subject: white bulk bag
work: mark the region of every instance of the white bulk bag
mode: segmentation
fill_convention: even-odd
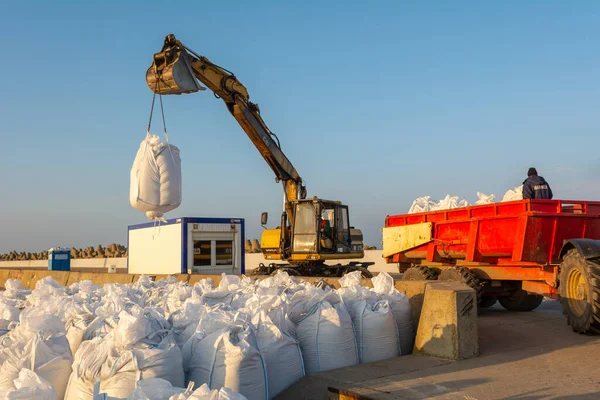
[[[523,198],[523,185],[519,185],[521,186],[516,187],[513,189],[507,191],[503,197],[502,202],[513,201],[522,200]]]
[[[73,360],[67,340],[65,336],[66,332],[63,324],[57,316],[46,314],[43,310],[27,309],[20,314],[20,325],[3,338],[0,355],[0,389],[9,390],[13,385],[13,380],[17,378],[20,371],[24,368],[30,369],[51,384],[61,399],[64,395],[71,369],[71,365]]]
[[[247,400],[246,397],[228,388],[224,388],[212,390],[209,388],[207,384],[204,384],[195,390],[189,388],[183,393],[176,395],[172,396],[169,400]]]
[[[287,388],[304,376],[304,369],[300,346],[298,342],[293,338],[284,333],[271,319],[264,310],[261,310],[252,317],[252,323],[255,329],[258,346],[265,362],[267,367],[268,389],[269,398],[273,399]]]
[[[170,382],[160,378],[149,378],[137,382],[135,390],[127,397],[127,400],[168,400],[177,395],[185,393],[186,389],[175,387],[172,386]]]
[[[133,208],[146,213],[150,217],[160,217],[165,213],[178,207],[181,202],[181,186],[182,181],[180,152],[176,146],[161,142],[158,136],[148,133],[146,137],[141,143],[130,173],[130,203]]]
[[[197,388],[206,383],[212,389],[227,387],[243,395],[250,400],[268,400],[268,387],[266,366],[257,345],[255,336],[250,326],[245,324],[243,325],[234,325],[211,333],[204,337],[198,333],[188,341],[182,350],[187,382],[194,382]]]
[[[149,347],[144,344],[138,344],[125,349],[116,348],[114,338],[115,330],[105,337],[83,342],[78,351],[73,364],[75,368],[70,378],[65,400],[92,399],[95,383],[100,380],[100,392],[106,394],[108,399],[126,399],[135,388],[138,381],[142,379],[153,378],[161,378],[166,380],[176,387],[183,387],[184,381],[181,353],[172,336],[168,335],[156,346]]]
[[[411,306],[408,297],[404,294],[399,292],[394,286],[394,280],[387,272],[382,272],[372,278],[373,290],[377,295],[379,300],[387,300],[389,303],[396,321],[398,332],[401,355],[412,354],[415,337],[415,330],[413,326]]]
[[[306,373],[318,372],[338,368],[355,365],[359,363],[355,336],[351,318],[348,312],[337,296],[315,288],[296,293],[292,299],[289,315],[290,320],[296,324],[296,336],[301,348]]]
[[[63,399],[71,371],[72,358],[68,344],[62,335],[63,340],[48,338],[44,341],[42,334],[32,336],[27,343],[23,344],[19,343],[15,343],[10,347],[3,350],[2,355],[3,361],[0,367],[0,392],[3,390],[9,390],[13,388],[14,380],[18,378],[21,371],[25,368],[34,372],[40,377],[46,380],[55,390],[60,399]],[[55,339],[56,343],[52,343]]]
[[[28,369],[22,369],[14,381],[14,388],[2,394],[4,395],[3,400],[57,400],[57,394],[49,382],[42,378],[32,371]]]
[[[11,324],[14,325],[14,323],[18,322],[19,320],[20,311],[12,304],[8,300],[4,300],[0,297],[0,336],[4,335],[10,331]]]
[[[478,199],[476,203],[475,204],[477,205],[481,205],[490,204],[494,202],[495,196],[494,194],[488,195],[485,194],[481,192],[477,192]]]
[[[387,301],[380,301],[374,304],[369,303],[365,300],[352,302],[352,306],[353,323],[358,345],[360,363],[365,363],[378,361],[396,357],[399,355],[399,346],[396,322],[389,304]]]

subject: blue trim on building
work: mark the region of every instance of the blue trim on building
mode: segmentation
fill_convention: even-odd
[[[241,269],[240,267],[241,274],[245,274],[245,220],[241,218]]]
[[[182,218],[181,227],[182,246],[181,247],[181,274],[188,274],[188,225],[186,221],[186,218]]]

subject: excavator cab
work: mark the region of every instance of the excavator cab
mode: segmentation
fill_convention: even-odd
[[[266,260],[286,259],[290,262],[322,262],[335,259],[358,259],[364,256],[362,237],[361,231],[350,227],[348,207],[339,202],[313,198],[314,199],[296,200],[292,201],[294,218],[292,223],[282,232],[281,228],[265,230],[261,238],[261,246]]]

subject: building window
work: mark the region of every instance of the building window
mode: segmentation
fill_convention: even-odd
[[[216,265],[233,265],[233,242],[229,240],[216,240],[215,243]]]
[[[211,266],[212,251],[211,244],[211,240],[194,240],[194,259],[193,266]]]

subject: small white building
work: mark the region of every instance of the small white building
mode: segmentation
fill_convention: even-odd
[[[167,220],[166,222],[133,225],[128,227],[128,273],[135,274],[169,274],[188,273],[211,274],[245,274],[245,232],[244,219],[236,218],[199,218],[185,217]]]

